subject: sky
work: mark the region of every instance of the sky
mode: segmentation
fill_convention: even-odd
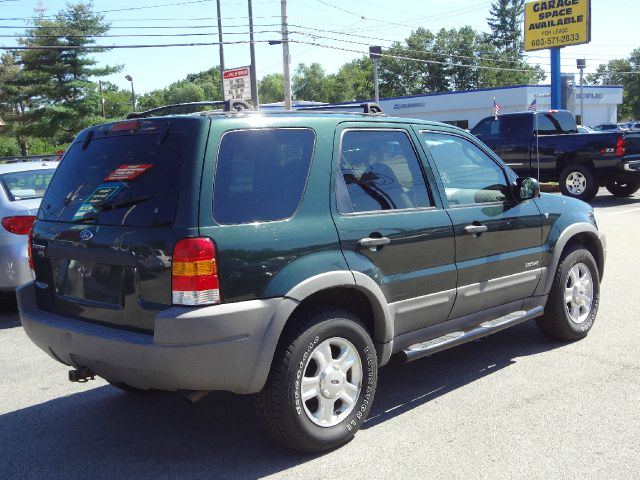
[[[368,52],[368,45],[390,46],[394,41],[403,41],[415,28],[422,27],[435,32],[442,28],[459,28],[467,25],[479,31],[490,31],[486,21],[492,2],[479,0],[407,0],[392,2],[388,0],[287,0],[287,9],[291,43],[290,48],[292,72],[299,63],[320,63],[327,74],[336,73],[341,65]],[[176,43],[212,43],[218,41],[216,0],[93,0],[94,10],[102,13],[112,27],[108,34],[117,36],[98,39],[99,45],[152,45]],[[119,49],[94,54],[100,65],[123,65],[121,72],[105,78],[123,88],[131,88],[124,75],[132,76],[137,95],[164,87],[188,75],[219,65],[219,47],[215,45]],[[637,30],[640,17],[640,0],[592,0],[592,43],[562,48],[561,55],[562,73],[577,73],[576,58],[586,58],[586,73],[594,71],[599,64],[628,56],[634,48],[640,48]],[[256,48],[257,77],[282,72],[282,45],[268,45],[268,40],[279,40],[281,36],[281,0],[252,0]],[[250,65],[248,15],[248,0],[220,0],[223,38],[224,42],[244,42],[224,45],[225,69]],[[9,48],[16,45],[15,35],[23,32],[28,20],[39,5],[46,9],[45,15],[52,15],[65,7],[65,0],[0,0],[0,46]],[[532,64],[538,64],[549,73],[549,50],[528,52],[527,61]]]

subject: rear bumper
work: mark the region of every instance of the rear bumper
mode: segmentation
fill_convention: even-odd
[[[266,380],[279,336],[286,320],[297,304],[294,300],[283,298],[250,301],[224,305],[196,308],[173,307],[159,313],[155,320],[155,330],[153,335],[122,330],[57,315],[41,309],[37,306],[34,282],[17,289],[18,306],[24,330],[35,344],[55,359],[76,368],[86,367],[112,383],[122,383],[143,389],[180,390],[226,390],[237,393],[253,393],[261,390]]]

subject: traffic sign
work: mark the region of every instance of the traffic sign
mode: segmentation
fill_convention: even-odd
[[[241,99],[247,101],[251,100],[251,68],[247,66],[229,70],[224,70],[223,74],[224,94],[224,100],[228,100]]]

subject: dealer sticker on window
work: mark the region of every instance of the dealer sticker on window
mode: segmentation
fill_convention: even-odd
[[[93,206],[100,204],[113,197],[124,187],[121,185],[100,184],[94,191],[80,206],[72,218],[72,222],[84,217],[85,215],[98,212]]]
[[[129,181],[134,179],[154,166],[153,164],[140,164],[128,165],[124,164],[126,165],[121,165],[115,170],[105,177],[104,181]]]

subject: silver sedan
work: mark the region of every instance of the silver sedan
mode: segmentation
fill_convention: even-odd
[[[36,217],[41,200],[57,165],[57,162],[21,162],[9,164],[0,165],[0,303],[4,305],[11,301],[11,296],[17,287],[33,279],[28,259],[28,234]]]

